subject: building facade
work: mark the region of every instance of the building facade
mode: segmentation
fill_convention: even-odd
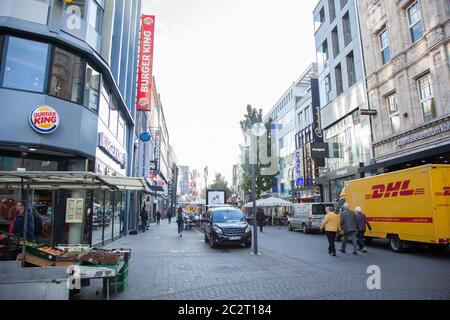
[[[277,131],[276,140],[279,160],[278,167],[279,174],[275,178],[272,193],[281,197],[290,199],[296,191],[294,180],[295,164],[294,157],[296,149],[296,144],[295,139],[296,133],[296,101],[303,96],[304,91],[301,87],[297,86],[298,82],[294,82],[265,116],[263,120],[266,124],[271,118],[273,126]]]
[[[370,117],[361,114],[361,109],[367,109],[367,104],[363,58],[361,47],[357,2],[356,0],[321,0],[314,11],[315,31],[315,43],[317,52],[318,74],[321,110],[321,119],[323,130],[324,140],[329,146],[329,157],[326,162],[327,171],[323,171],[318,183],[322,186],[323,201],[333,201],[338,198],[346,181],[360,177],[359,168],[369,164],[372,158]]]
[[[450,159],[450,37],[450,5],[448,0],[432,0],[398,1],[380,0],[376,1],[358,0],[361,17],[361,26],[367,73],[368,94],[371,108],[377,111],[377,115],[373,117],[375,164],[366,168],[367,173],[379,173],[407,168],[428,163],[448,163]]]
[[[141,1],[105,0],[76,0],[69,2],[53,0],[5,0],[0,7],[0,105],[8,114],[8,124],[0,127],[0,170],[7,171],[23,170],[32,171],[90,171],[106,175],[125,176],[133,175],[134,149],[135,88],[137,63],[137,48],[141,8]],[[129,228],[131,194],[118,191],[87,191],[83,190],[50,192],[36,190],[34,196],[35,204],[39,209],[43,225],[43,232],[35,237],[44,242],[52,243],[103,245],[125,234]],[[66,198],[84,198],[86,203],[83,224],[67,224],[64,219]],[[20,192],[9,190],[0,190],[1,199],[21,199]]]
[[[295,135],[296,149],[294,159],[295,164],[294,177],[292,180],[293,188],[297,190],[295,197],[298,201],[320,201],[320,189],[317,183],[319,175],[319,169],[325,167],[325,158],[328,154],[328,147],[323,145],[323,134],[321,126],[320,107],[320,97],[317,75],[317,63],[312,63],[296,83],[296,86],[303,89],[302,96],[297,98],[296,105],[296,137]]]

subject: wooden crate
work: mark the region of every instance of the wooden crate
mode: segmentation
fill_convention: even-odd
[[[50,267],[55,266],[55,262],[54,262],[34,256],[30,254],[26,254],[25,261],[30,264],[41,267]],[[17,260],[22,260],[23,258],[23,254],[19,254],[17,258]]]

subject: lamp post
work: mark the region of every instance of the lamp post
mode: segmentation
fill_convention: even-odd
[[[258,230],[256,212],[256,169],[259,163],[259,137],[262,137],[266,133],[266,129],[263,123],[257,123],[252,126],[252,132],[257,138],[257,146],[256,151],[257,149],[256,162],[252,166],[252,189],[253,209],[252,209],[254,224],[254,254],[258,256],[258,249],[257,232]]]

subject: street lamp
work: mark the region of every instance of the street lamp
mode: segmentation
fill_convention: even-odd
[[[258,256],[258,248],[257,233],[258,229],[257,228],[256,205],[256,169],[259,163],[259,137],[262,137],[266,133],[266,129],[264,123],[257,123],[252,126],[251,132],[257,137],[257,148],[256,163],[253,164],[252,169],[252,189],[253,209],[252,209],[254,224],[254,254]]]

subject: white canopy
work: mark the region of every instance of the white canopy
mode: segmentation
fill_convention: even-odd
[[[88,172],[47,172],[7,171],[0,171],[0,188],[6,188],[17,189],[23,187],[27,188],[28,182],[31,189],[92,189],[108,189],[128,191],[137,191],[150,192],[150,188],[145,179],[137,177],[129,177],[107,176],[99,175]]]
[[[258,199],[256,202],[256,206],[259,207],[290,207],[294,204],[293,203],[279,198],[273,197],[269,197],[271,198],[262,199]],[[245,207],[249,208],[253,207],[253,202],[252,202],[245,204]]]

